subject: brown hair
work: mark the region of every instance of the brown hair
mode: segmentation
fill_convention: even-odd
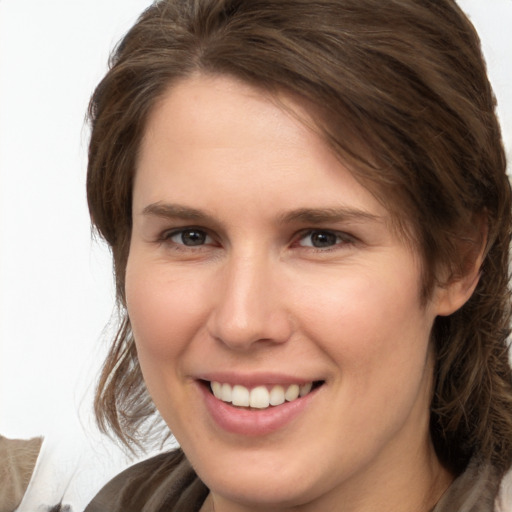
[[[317,129],[343,161],[350,164],[356,176],[384,202],[421,252],[424,269],[424,297],[426,301],[442,269],[455,279],[465,273],[482,241],[474,226],[487,222],[487,239],[479,283],[471,299],[453,315],[436,319],[432,335],[436,354],[435,383],[431,412],[431,434],[439,458],[453,471],[460,472],[474,454],[495,464],[500,472],[512,464],[512,376],[507,354],[510,314],[510,298],[508,268],[511,227],[511,197],[499,127],[494,111],[495,103],[475,29],[453,0],[159,0],[146,10],[113,53],[109,70],[92,97],[89,113],[92,127],[87,184],[89,206],[94,225],[113,250],[118,299],[122,316],[121,326],[104,365],[94,406],[100,427],[111,430],[127,444],[143,440],[142,424],[156,417],[156,411],[145,389],[124,304],[124,280],[130,240],[132,188],[139,146],[149,111],[174,82],[197,72],[230,75],[270,92],[292,94],[315,106]]]

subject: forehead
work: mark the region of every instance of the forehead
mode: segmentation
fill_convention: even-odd
[[[364,187],[360,186],[347,168],[312,127],[314,123],[306,108],[294,98],[283,95],[276,97],[229,77],[196,76],[186,79],[171,87],[155,106],[149,116],[140,150],[136,176],[136,190],[143,188],[146,196],[156,196],[161,192],[163,183],[172,180],[174,191],[186,194],[199,193],[197,178],[201,180],[201,191],[208,189],[210,193],[225,192],[232,197],[245,193],[252,203],[264,199],[257,193],[264,190],[267,197],[270,193],[277,200],[293,189],[296,195],[302,188],[302,194],[312,202],[330,200],[336,203],[336,194],[331,191],[341,175],[345,176],[344,188],[351,187],[351,202],[364,201],[382,214],[384,210]]]
[[[154,106],[147,121],[141,151],[143,156],[147,156],[149,149],[155,150],[155,138],[174,146],[174,151],[179,146],[184,151],[192,147],[196,151],[221,151],[228,148],[247,149],[256,144],[269,144],[269,150],[305,137],[305,123],[300,123],[293,119],[295,114],[305,120],[310,118],[304,106],[286,96],[277,97],[233,78],[221,75],[201,75],[197,74],[182,80],[170,87]],[[310,135],[309,145],[321,142]]]

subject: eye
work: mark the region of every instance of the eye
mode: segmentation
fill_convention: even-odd
[[[310,247],[320,249],[330,248],[340,244],[349,243],[353,241],[350,235],[333,231],[323,230],[311,230],[302,235],[298,242],[298,245],[304,247]]]
[[[166,238],[172,242],[178,245],[183,245],[189,247],[201,246],[207,244],[211,244],[213,241],[211,237],[203,230],[196,228],[187,228],[167,234]]]

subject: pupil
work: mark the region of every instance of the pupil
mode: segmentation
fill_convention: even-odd
[[[202,245],[205,241],[206,235],[202,232],[193,230],[189,230],[182,233],[182,240],[184,245],[191,246]]]
[[[336,241],[336,235],[332,233],[326,232],[315,232],[311,236],[312,243],[314,247],[326,247],[330,246],[335,245]]]

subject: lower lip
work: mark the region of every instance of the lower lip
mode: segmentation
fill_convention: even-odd
[[[286,402],[278,406],[272,406],[266,409],[246,409],[234,407],[229,404],[218,399],[209,391],[205,385],[199,384],[208,412],[218,426],[230,433],[247,436],[263,436],[272,433],[285,427],[302,414],[309,405],[316,394],[318,390],[314,390],[307,395],[290,402]]]

